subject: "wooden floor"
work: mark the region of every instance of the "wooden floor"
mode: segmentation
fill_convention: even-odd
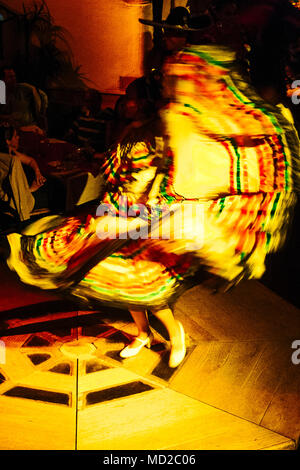
[[[195,287],[180,298],[175,307],[175,314],[185,326],[188,346],[186,359],[177,370],[168,368],[168,343],[166,333],[154,317],[149,317],[155,333],[155,341],[151,350],[145,349],[136,357],[124,360],[120,358],[118,352],[136,332],[127,312],[104,313],[78,310],[72,304],[19,284],[12,275],[0,270],[0,279],[5,293],[1,307],[0,336],[5,345],[5,363],[0,364],[0,449],[53,450],[93,449],[102,450],[222,450],[295,449],[298,445],[300,433],[300,366],[292,363],[292,342],[300,337],[300,311],[257,282],[250,281],[225,294],[214,294],[204,287]]]

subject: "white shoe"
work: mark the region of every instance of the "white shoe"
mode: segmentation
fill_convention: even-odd
[[[145,346],[150,349],[153,339],[153,335],[154,334],[150,333],[147,338],[143,340],[137,337],[136,336],[134,340],[131,344],[136,340],[140,342],[140,344],[136,347],[130,347],[130,345],[129,345],[122,350],[121,351],[119,355],[123,358],[127,358],[135,356],[139,353],[141,349]]]
[[[181,323],[178,320],[178,324],[180,329],[180,338],[181,346],[178,348],[171,345],[171,351],[169,359],[169,367],[172,368],[176,368],[183,360],[186,354],[185,338],[185,334],[184,329]]]

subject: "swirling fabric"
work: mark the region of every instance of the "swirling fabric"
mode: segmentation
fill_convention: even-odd
[[[259,97],[239,72],[233,53],[225,48],[213,46],[194,46],[179,53],[165,65],[165,86],[170,99],[169,105],[161,112],[166,131],[163,137],[164,148],[163,152],[147,140],[135,143],[124,157],[120,146],[109,156],[103,170],[109,186],[100,207],[110,208],[112,219],[117,216],[123,223],[117,237],[99,237],[99,224],[103,219],[103,214],[85,219],[79,217],[42,219],[31,226],[26,234],[9,234],[11,253],[8,263],[24,282],[46,289],[62,289],[83,299],[90,299],[127,308],[162,306],[171,301],[193,277],[200,267],[231,282],[237,282],[243,278],[260,278],[265,270],[265,258],[269,252],[278,250],[284,241],[295,200],[295,183],[298,174],[299,140],[288,110],[282,107],[268,105]],[[139,237],[123,236],[129,220],[136,220],[142,202],[146,210],[140,218],[146,224],[147,236]]]

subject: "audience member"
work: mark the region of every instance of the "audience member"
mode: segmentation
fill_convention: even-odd
[[[32,211],[43,209],[54,209],[59,208],[59,203],[58,199],[61,195],[59,190],[54,189],[54,183],[51,179],[46,181],[46,179],[42,174],[39,165],[35,159],[22,153],[18,150],[19,146],[19,138],[18,133],[15,127],[10,125],[5,127],[0,125],[0,146],[1,160],[4,165],[5,171],[3,171],[0,179],[2,184],[1,189],[1,200],[9,200],[12,196],[12,191],[21,195],[22,199],[26,199],[24,215],[24,203],[14,201],[16,208],[21,220],[26,220]],[[13,176],[13,180],[10,178],[12,169],[16,168]],[[32,194],[32,198],[28,194],[28,190]]]
[[[43,133],[47,127],[47,122],[46,115],[48,104],[48,99],[46,93],[27,83],[18,83],[17,80],[16,75],[13,69],[5,69],[2,74],[2,78],[6,86],[6,105],[0,105],[0,120],[14,122],[23,130],[33,131]]]

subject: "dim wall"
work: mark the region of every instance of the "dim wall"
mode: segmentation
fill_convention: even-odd
[[[81,70],[92,83],[88,85],[103,91],[119,92],[120,88],[120,77],[137,77],[142,75],[143,51],[143,26],[139,23],[138,19],[151,11],[151,5],[128,5],[124,0],[46,0],[57,25],[65,27],[70,33],[70,40],[76,64],[81,65]],[[10,0],[8,5],[22,12],[22,4],[30,5],[32,1],[24,0]]]

